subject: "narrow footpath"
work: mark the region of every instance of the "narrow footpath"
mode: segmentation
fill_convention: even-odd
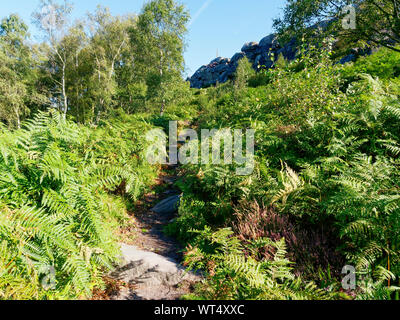
[[[135,210],[135,218],[137,225],[137,232],[133,245],[121,244],[123,263],[109,276],[112,280],[123,284],[111,298],[115,300],[177,300],[183,295],[191,292],[194,284],[201,279],[197,275],[186,271],[181,264],[182,258],[182,246],[174,239],[165,235],[162,229],[176,217],[181,195],[179,190],[174,187],[177,177],[177,167],[169,166],[162,171],[157,181],[156,193],[145,195]]]

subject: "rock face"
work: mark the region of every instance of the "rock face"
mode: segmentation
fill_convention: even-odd
[[[231,59],[219,57],[213,60],[207,65],[203,66],[192,75],[189,79],[192,88],[202,88],[214,85],[218,83],[223,83],[232,78],[238,65],[239,60],[246,56],[256,70],[260,66],[265,66],[266,68],[270,68],[281,53],[285,59],[292,60],[295,58],[297,51],[296,39],[293,39],[283,46],[278,43],[277,38],[275,34],[271,34],[257,42],[251,42],[247,43],[242,47],[241,52],[235,54]]]
[[[200,281],[201,277],[190,272],[188,272],[174,260],[154,253],[140,250],[134,246],[121,244],[122,257],[122,261],[119,267],[111,275],[113,278],[135,286],[135,290],[123,289],[118,296],[114,297],[115,300],[164,300],[179,299],[183,294],[187,293],[183,284],[194,283]]]
[[[203,88],[215,85],[218,83],[223,83],[233,78],[240,59],[247,57],[252,64],[254,69],[257,70],[262,66],[268,69],[271,68],[281,54],[286,60],[291,61],[295,59],[298,51],[298,46],[296,38],[292,38],[290,41],[283,45],[278,42],[276,34],[272,34],[265,37],[258,42],[251,42],[247,43],[242,47],[241,52],[235,54],[231,59],[219,57],[211,61],[208,65],[204,65],[194,73],[192,77],[188,78],[192,88]],[[341,64],[354,61],[359,54],[355,48],[352,53],[344,57],[340,62]],[[319,27],[324,29],[329,22],[325,22],[314,26],[314,28]],[[370,54],[368,51],[363,54]]]

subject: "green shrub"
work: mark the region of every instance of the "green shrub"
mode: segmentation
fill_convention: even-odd
[[[143,191],[151,174],[151,170],[147,167],[147,177],[135,155],[141,153],[144,146],[139,144],[133,147],[136,142],[132,139],[143,130],[144,122],[128,123],[120,127],[115,122],[93,130],[64,120],[56,111],[49,114],[39,114],[32,120],[26,122],[24,128],[13,132],[3,129],[0,134],[0,190],[0,299],[64,299],[90,296],[92,288],[101,283],[101,272],[111,268],[119,255],[119,247],[113,230],[124,218],[121,202],[112,198],[108,193],[112,191],[129,195],[134,199]]]
[[[381,48],[375,53],[371,55],[358,58],[356,62],[346,65],[344,69],[344,77],[353,81],[359,79],[359,74],[368,74],[374,77],[378,77],[382,79],[392,79],[396,78],[400,76],[400,67],[398,62],[400,58],[400,53],[385,48]]]
[[[247,85],[249,80],[255,75],[255,72],[250,62],[247,57],[243,57],[245,58],[240,59],[238,63],[238,65],[235,72],[234,87],[236,91],[240,91],[244,89]]]
[[[275,213],[282,221],[283,217],[297,226],[290,234],[288,225],[287,242],[291,255],[299,264],[295,269],[308,279],[315,279],[320,286],[340,289],[341,269],[345,263],[356,266],[361,285],[352,295],[358,298],[396,298],[396,284],[400,276],[398,227],[400,217],[398,195],[400,177],[397,157],[400,153],[399,106],[400,97],[399,80],[395,65],[397,54],[382,50],[346,66],[332,65],[327,54],[315,52],[309,57],[303,57],[282,67],[271,70],[260,79],[267,79],[266,84],[253,87],[242,86],[239,94],[233,90],[234,83],[202,90],[203,107],[197,120],[198,128],[251,128],[256,130],[256,168],[252,175],[244,178],[235,176],[235,166],[184,166],[185,177],[180,185],[190,203],[184,205],[174,225],[177,234],[184,235],[183,239],[195,249],[194,261],[205,271],[210,271],[208,263],[214,267],[195,298],[261,298],[245,276],[225,263],[222,255],[230,255],[228,248],[214,244],[234,238],[256,241],[264,237],[279,239],[285,230],[258,218],[247,216],[238,222],[234,216],[239,204],[257,202]],[[308,239],[315,239],[316,247],[307,247],[308,257],[298,250],[292,255],[294,243],[308,244]],[[245,241],[239,249],[247,254],[252,245]],[[226,227],[234,227],[235,234],[217,231]],[[216,231],[222,239],[216,241],[213,235]],[[257,234],[251,238],[244,230]],[[195,231],[188,237],[188,231]]]
[[[198,285],[195,294],[189,295],[185,299],[228,300],[319,300],[334,298],[334,294],[319,289],[312,283],[305,283],[293,275],[290,261],[286,259],[286,247],[284,239],[276,242],[269,239],[260,238],[244,245],[235,237],[230,229],[221,229],[215,232],[206,227],[205,229],[197,232],[195,245],[190,247],[185,256],[185,263],[189,268],[204,270],[206,278],[204,282]],[[276,251],[271,259],[260,258],[259,249],[266,246],[272,247]]]

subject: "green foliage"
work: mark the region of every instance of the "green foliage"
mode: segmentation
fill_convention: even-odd
[[[106,125],[96,130],[92,130],[64,120],[56,111],[49,114],[39,114],[31,120],[26,122],[23,129],[13,132],[2,129],[0,141],[0,190],[0,248],[1,254],[0,299],[54,299],[90,296],[92,288],[101,281],[101,270],[110,269],[117,258],[119,250],[113,230],[116,221],[125,219],[120,212],[121,206],[110,198],[109,191],[119,191],[134,198],[138,196],[152,175],[147,167],[145,172],[135,156],[143,151],[144,146],[139,144],[134,149],[128,144],[134,144],[136,140],[128,140],[139,134],[145,125],[140,121],[122,124],[121,120],[114,124],[114,131],[109,131]],[[48,271],[54,267],[54,276]],[[47,280],[53,285],[46,288]]]
[[[181,78],[184,67],[183,53],[185,48],[184,37],[187,31],[186,25],[189,20],[189,15],[184,6],[172,0],[153,0],[145,4],[139,17],[136,28],[132,28],[130,33],[132,49],[135,54],[135,64],[139,70],[139,77],[145,82],[149,88],[149,98],[152,102],[160,105],[161,116],[163,115],[167,105],[172,100],[177,87],[183,82]]]
[[[314,44],[320,38],[314,34],[308,43],[306,28],[315,23],[327,8],[336,16],[337,8],[327,7],[328,3],[342,4],[348,1],[289,1],[284,14],[288,19],[275,23],[282,35],[299,34],[300,50],[295,61],[289,62],[278,56],[272,69],[255,74],[248,59],[240,60],[234,81],[206,89],[192,90],[182,78],[186,27],[189,18],[185,8],[173,0],[156,0],[146,3],[139,16],[115,17],[101,7],[85,21],[69,25],[70,5],[56,6],[54,30],[44,23],[42,10],[36,16],[48,38],[38,46],[29,45],[26,25],[16,16],[3,19],[0,29],[0,192],[0,299],[55,299],[88,297],[93,287],[101,283],[101,276],[112,267],[118,255],[116,231],[126,219],[127,207],[140,197],[155,178],[157,169],[146,162],[144,133],[156,126],[167,128],[169,120],[179,120],[179,127],[192,125],[194,129],[255,129],[255,168],[250,176],[237,176],[238,164],[220,165],[181,165],[181,178],[176,185],[183,193],[179,214],[165,230],[187,245],[186,264],[205,273],[206,277],[189,299],[315,299],[350,298],[341,292],[341,269],[347,263],[357,268],[358,288],[349,294],[357,299],[395,299],[399,297],[400,259],[400,174],[398,157],[400,153],[400,84],[397,47],[393,45],[346,65],[333,64],[332,40]],[[397,1],[372,1],[363,1],[358,13],[364,19],[354,34],[337,31],[337,19],[324,30],[339,38],[337,48],[344,49],[360,39],[382,44],[380,28],[373,38],[365,28],[388,22],[380,10],[371,11],[372,5],[393,9]],[[38,113],[51,103],[51,111]],[[385,30],[398,31],[396,23]],[[55,2],[42,0],[42,6]],[[31,114],[36,116],[22,123]],[[13,132],[10,127],[21,127]]]
[[[185,263],[189,268],[206,270],[206,280],[198,286],[195,294],[185,297],[189,299],[228,300],[312,300],[328,299],[334,296],[317,288],[313,283],[304,283],[292,274],[289,260],[286,259],[286,250],[285,239],[275,242],[269,239],[261,239],[243,245],[230,229],[220,229],[214,233],[207,226],[204,230],[195,232],[197,236],[195,242],[195,247],[191,247],[186,254]],[[267,246],[275,250],[272,260],[260,259],[259,249]]]
[[[177,219],[172,223],[165,227],[165,230],[167,233],[176,237],[181,241],[185,243],[193,239],[193,234],[188,233],[187,230],[201,230],[210,223],[206,220],[208,211],[206,203],[203,201],[195,199],[191,199],[188,197],[181,199],[179,210],[179,215]]]
[[[345,263],[356,266],[359,288],[350,295],[359,299],[392,299],[396,297],[396,284],[400,277],[399,245],[399,174],[398,163],[400,133],[398,127],[399,115],[399,81],[394,67],[397,53],[384,50],[346,66],[332,65],[329,52],[314,50],[307,55],[300,55],[297,60],[263,73],[265,84],[253,87],[243,86],[240,95],[235,94],[231,83],[198,91],[193,100],[201,109],[196,123],[201,128],[252,128],[256,130],[256,168],[250,177],[235,176],[235,165],[216,166],[188,165],[183,167],[184,179],[178,184],[185,194],[179,216],[168,230],[192,246],[187,250],[192,262],[207,273],[207,279],[193,298],[254,299],[262,297],[276,299],[285,296],[273,295],[264,295],[255,289],[253,279],[258,279],[254,269],[260,256],[251,255],[252,242],[268,237],[279,240],[285,232],[288,255],[299,263],[295,268],[308,281],[316,281],[317,286],[335,292],[341,288],[341,271]],[[242,203],[250,203],[254,200],[264,204],[267,213],[253,214],[252,207],[240,210]],[[233,253],[243,269],[231,267],[238,264],[223,258]],[[235,234],[217,231],[227,227],[233,227]],[[233,248],[227,249],[222,244],[231,240],[235,243],[228,244]],[[271,254],[261,250],[265,259]],[[250,272],[247,279],[241,269]],[[285,227],[276,227],[286,222]],[[306,258],[301,252],[306,249]]]
[[[400,68],[398,64],[400,57],[400,53],[394,52],[388,49],[382,48],[382,49],[370,56],[363,57],[359,57],[357,61],[353,63],[346,65],[343,71],[344,77],[349,79],[353,81],[361,74],[368,74],[374,77],[378,77],[382,80],[387,79],[394,79],[400,76]]]
[[[301,38],[306,35],[308,41],[313,41],[323,38],[327,35],[331,36],[333,35],[338,37],[340,41],[340,45],[348,48],[353,46],[358,43],[386,47],[394,51],[400,52],[396,46],[399,42],[399,27],[400,23],[399,12],[400,1],[396,0],[289,0],[286,4],[282,17],[275,20],[274,23],[275,28],[284,40],[294,36]],[[343,27],[343,19],[349,20],[349,10],[344,10],[347,5],[351,5],[354,10],[355,18],[355,26]]]
[[[248,57],[243,57],[245,58],[239,60],[237,68],[235,74],[234,87],[236,91],[240,91],[244,89],[247,85],[251,77],[255,76],[255,72],[250,61],[246,58]]]
[[[362,156],[349,163],[349,167],[340,169],[342,173],[335,181],[341,186],[339,190],[331,199],[332,205],[328,208],[329,213],[334,213],[342,227],[341,235],[346,239],[348,260],[353,262],[359,270],[364,270],[377,265],[386,266],[396,274],[399,274],[399,240],[398,229],[400,221],[398,185],[392,182],[397,181],[395,167],[386,159],[378,158],[373,162],[371,157]]]
[[[107,119],[117,108],[123,108],[127,113],[142,112],[152,112],[157,108],[163,113],[167,107],[174,104],[184,96],[188,95],[189,87],[181,78],[184,67],[183,54],[185,47],[184,37],[189,16],[185,7],[172,0],[156,0],[146,3],[138,16],[131,14],[120,16],[112,16],[109,9],[99,6],[95,12],[84,19],[71,23],[69,18],[72,11],[72,4],[67,0],[61,5],[52,0],[43,0],[33,16],[43,35],[43,42],[39,47],[44,60],[36,63],[41,68],[40,81],[48,88],[48,98],[65,116],[69,115],[79,123],[98,123],[103,119]],[[49,8],[53,8],[56,20],[48,19]],[[26,62],[28,67],[33,63]]]
[[[25,119],[35,107],[45,104],[45,97],[39,92],[37,84],[39,61],[34,56],[36,50],[28,45],[28,28],[22,20],[15,14],[1,20],[0,31],[0,120],[4,121],[11,127],[20,127],[21,121]]]

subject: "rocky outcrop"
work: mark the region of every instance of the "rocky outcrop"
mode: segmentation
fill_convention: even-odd
[[[211,86],[219,83],[223,83],[232,78],[238,65],[239,60],[246,56],[256,70],[260,66],[264,66],[267,68],[271,68],[275,60],[282,54],[285,59],[292,60],[295,58],[297,51],[297,42],[295,38],[282,46],[278,43],[276,34],[271,34],[257,42],[251,42],[247,43],[242,47],[241,52],[235,54],[231,59],[219,57],[213,60],[207,65],[203,66],[192,75],[189,79],[192,88],[202,88]]]
[[[251,42],[247,43],[242,47],[241,52],[235,54],[231,59],[219,57],[211,61],[208,65],[204,65],[194,73],[192,77],[188,78],[192,88],[203,88],[215,85],[218,83],[223,83],[233,78],[240,59],[247,57],[252,64],[254,69],[257,70],[262,67],[267,69],[271,68],[281,54],[286,60],[291,61],[295,59],[298,49],[298,44],[296,38],[292,38],[290,41],[283,45],[279,44],[276,34],[272,34],[265,37],[258,42]],[[367,55],[373,53],[372,49],[363,49],[355,48],[338,62],[343,64],[354,60],[361,55]],[[330,21],[315,24],[312,28],[326,28]]]

